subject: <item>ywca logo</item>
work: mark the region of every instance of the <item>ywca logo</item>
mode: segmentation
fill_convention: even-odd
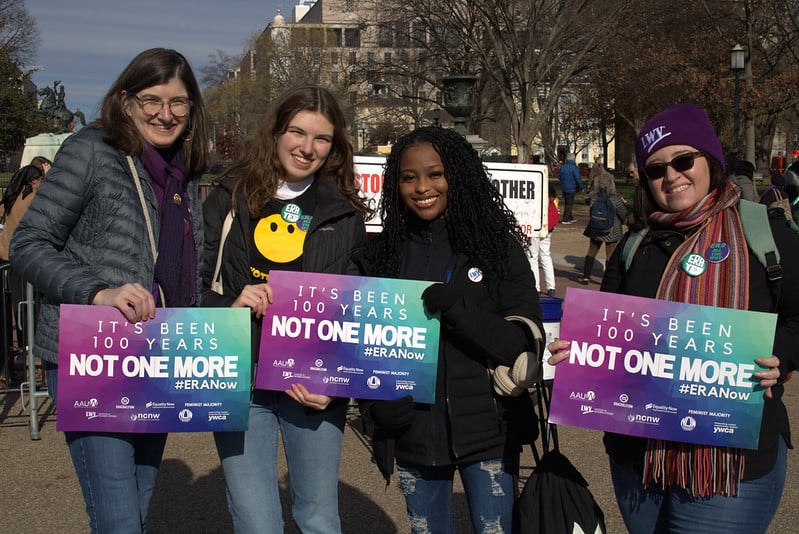
[[[687,416],[682,418],[680,423],[681,427],[684,431],[693,431],[696,427],[696,421],[692,416]]]
[[[79,400],[75,401],[73,407],[76,408],[81,408],[98,407],[98,401],[96,398],[92,398],[88,400]]]
[[[381,383],[380,379],[376,376],[372,376],[367,379],[367,386],[371,389],[376,389],[380,387]]]
[[[578,392],[572,391],[570,394],[569,399],[573,400],[590,401],[594,401],[596,396],[595,392],[591,391],[583,392]]]

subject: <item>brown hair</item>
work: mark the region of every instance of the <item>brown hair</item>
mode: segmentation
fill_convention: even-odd
[[[250,215],[256,218],[265,204],[274,198],[280,181],[285,173],[277,153],[277,138],[285,133],[293,117],[301,111],[317,112],[324,116],[334,127],[331,151],[318,174],[334,177],[339,190],[360,211],[366,213],[368,209],[359,193],[354,174],[353,150],[346,136],[346,123],[342,112],[334,96],[326,89],[316,86],[300,86],[286,92],[275,102],[254,131],[243,143],[239,160],[224,174],[236,180],[233,191],[234,206],[239,192],[243,192]]]
[[[193,72],[186,58],[176,50],[161,48],[152,48],[137,55],[127,66],[112,85],[103,99],[101,106],[101,115],[95,124],[105,132],[105,141],[129,155],[140,155],[143,149],[143,141],[134,124],[125,111],[122,95],[124,91],[131,98],[140,91],[149,87],[168,83],[172,78],[178,78],[186,87],[189,99],[192,103],[186,122],[186,129],[178,142],[182,142],[185,165],[190,175],[199,172],[207,163],[209,146],[205,113],[201,92]]]

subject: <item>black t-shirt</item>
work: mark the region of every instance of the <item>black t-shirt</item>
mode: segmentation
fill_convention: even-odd
[[[305,239],[317,205],[315,181],[306,191],[296,198],[289,200],[272,199],[263,209],[258,219],[251,222],[252,233],[249,237],[250,241],[250,267],[253,283],[265,283],[268,278],[268,274],[272,269],[293,271],[302,271],[302,258]]]

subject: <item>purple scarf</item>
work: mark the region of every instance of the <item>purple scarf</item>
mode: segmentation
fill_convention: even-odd
[[[166,305],[172,307],[184,307],[193,305],[196,301],[196,271],[197,261],[192,218],[187,190],[186,171],[181,150],[177,151],[168,163],[154,147],[146,143],[140,158],[151,179],[157,197],[160,226],[158,256],[155,266],[155,281],[162,291]],[[156,303],[160,301],[155,287]]]

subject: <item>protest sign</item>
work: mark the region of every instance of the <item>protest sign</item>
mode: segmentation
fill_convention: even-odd
[[[560,337],[571,342],[569,359],[559,364],[553,385],[550,422],[673,441],[757,449],[763,405],[763,391],[753,374],[760,369],[753,359],[771,355],[776,319],[773,314],[696,305],[569,288],[566,294]]]
[[[432,282],[271,270],[268,281],[274,292],[274,302],[270,305],[264,318],[256,377],[255,388],[284,391],[294,383],[302,384],[313,393],[333,396],[375,399],[394,399],[410,394],[415,402],[430,403],[434,402],[440,323],[425,312],[421,294]]]
[[[546,165],[485,162],[484,164],[493,183],[502,197],[504,202],[514,214],[521,229],[528,237],[538,236],[544,238],[548,233],[547,219],[548,197],[548,170]],[[385,157],[379,156],[354,156],[355,175],[363,196],[376,207],[379,203],[383,188]],[[378,233],[383,229],[379,212],[367,221],[367,231]]]
[[[57,431],[158,432],[191,432],[247,430],[249,412],[251,347],[249,310],[244,308],[158,308],[154,319],[134,324],[127,322],[117,308],[102,306],[60,305],[58,386],[57,397],[58,412]]]

